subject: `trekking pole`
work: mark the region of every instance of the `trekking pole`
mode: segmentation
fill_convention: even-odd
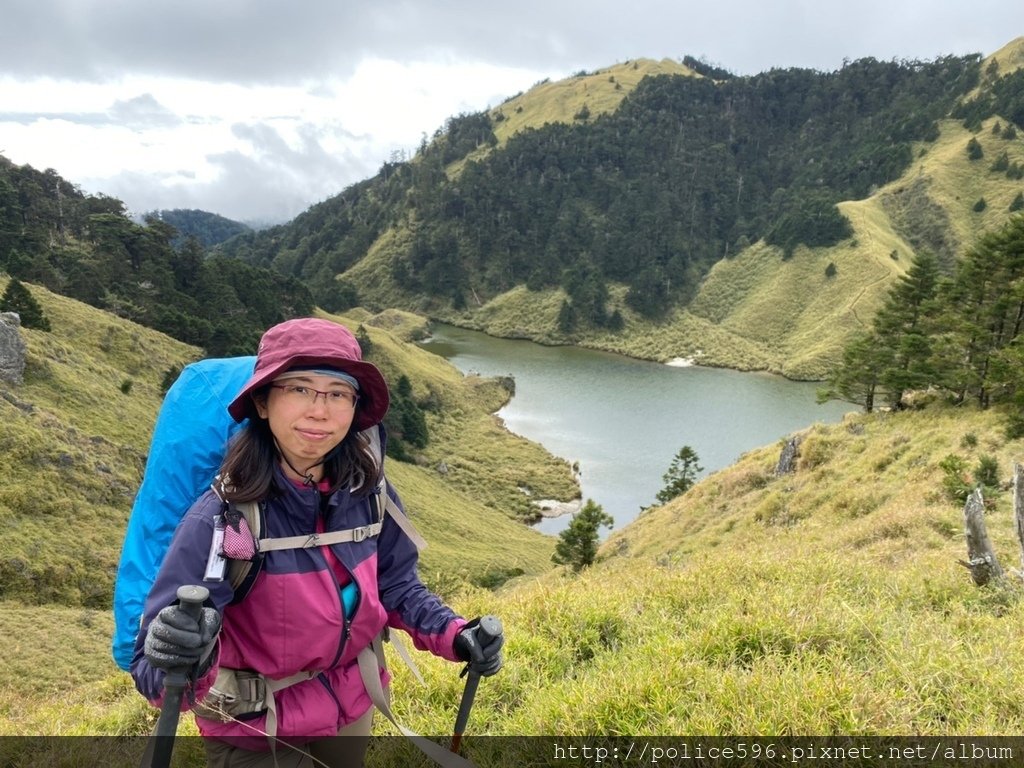
[[[190,667],[170,669],[166,672],[164,683],[164,697],[160,714],[142,764],[144,768],[169,768],[179,719],[182,696],[188,685]],[[178,588],[177,595],[181,608],[198,621],[201,617],[203,604],[209,595],[208,589],[201,586],[185,585]],[[151,759],[147,764],[146,757],[151,755]]]
[[[459,753],[461,741],[474,700],[480,677],[479,673],[473,671],[468,664],[464,671],[467,677],[456,720],[450,748],[451,753]],[[477,634],[477,639],[481,646],[485,646],[496,637],[502,634],[503,630],[500,619],[492,615],[486,615],[480,619]]]

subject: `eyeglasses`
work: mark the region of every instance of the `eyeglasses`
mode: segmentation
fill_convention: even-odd
[[[357,394],[347,390],[321,391],[308,386],[284,384],[285,385],[271,384],[270,387],[281,390],[284,397],[291,402],[304,404],[310,406],[315,404],[318,396],[322,395],[328,408],[338,412],[344,412],[353,410],[359,398]]]

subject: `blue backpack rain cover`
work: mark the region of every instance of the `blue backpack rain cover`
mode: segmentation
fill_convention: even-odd
[[[142,483],[135,499],[126,530],[114,590],[114,632],[112,642],[113,659],[121,669],[128,670],[132,659],[145,601],[179,521],[194,501],[208,489],[219,467],[229,439],[242,425],[234,422],[226,409],[252,374],[256,358],[250,356],[221,359],[207,359],[186,366],[166,395],[157,418]]]

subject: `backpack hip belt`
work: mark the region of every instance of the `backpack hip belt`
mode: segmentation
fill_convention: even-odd
[[[317,672],[303,672],[281,679],[271,679],[250,670],[238,670],[221,667],[212,688],[192,709],[197,716],[224,722],[229,722],[246,714],[267,711],[266,732],[272,753],[276,753],[277,714],[274,693],[317,676]],[[422,679],[406,648],[385,628],[371,643],[359,652],[357,662],[363,684],[375,707],[425,754],[444,768],[475,768],[471,762],[400,724],[390,708],[390,689],[382,686],[379,672],[387,667],[383,646],[384,642],[390,641],[422,684]]]
[[[267,736],[272,739],[276,737],[277,727],[274,694],[278,691],[313,678],[318,672],[305,671],[280,679],[269,678],[255,671],[220,667],[215,682],[206,695],[192,709],[197,716],[226,723],[250,714],[267,712]]]

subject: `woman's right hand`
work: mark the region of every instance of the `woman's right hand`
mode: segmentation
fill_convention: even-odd
[[[221,626],[221,616],[214,608],[203,607],[198,620],[179,605],[175,604],[162,609],[149,626],[144,645],[145,656],[153,666],[165,669],[189,669],[195,666],[204,666],[208,664]]]

